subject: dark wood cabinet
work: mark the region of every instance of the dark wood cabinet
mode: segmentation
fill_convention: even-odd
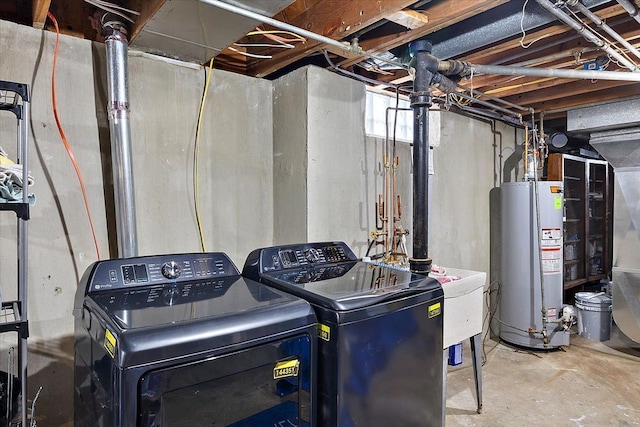
[[[571,155],[554,153],[548,158],[547,180],[562,181],[564,185],[564,290],[569,289],[607,277],[611,269],[611,249],[612,233],[611,220],[612,198],[610,182],[612,170],[605,160],[594,160]]]

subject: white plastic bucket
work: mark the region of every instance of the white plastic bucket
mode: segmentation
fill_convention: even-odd
[[[579,335],[592,340],[605,341],[609,340],[611,336],[612,320],[612,301],[610,297],[603,293],[587,292],[580,292],[575,294],[575,305],[578,310],[577,317],[578,331]]]

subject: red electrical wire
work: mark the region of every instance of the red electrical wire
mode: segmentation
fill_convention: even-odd
[[[60,135],[70,159],[74,167],[80,184],[86,210],[93,238],[98,260],[102,259],[101,258],[98,243],[90,211],[85,187],[83,179],[78,165],[65,134],[57,112],[57,105],[55,79],[55,72],[57,61],[59,46],[59,38],[60,34],[57,21],[52,13],[48,11],[47,15],[54,25],[56,32],[56,41],[54,53],[51,83],[52,93],[52,103],[54,116]]]

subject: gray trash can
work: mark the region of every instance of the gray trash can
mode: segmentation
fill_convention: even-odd
[[[604,293],[586,292],[580,292],[575,294],[575,305],[578,310],[577,316],[578,320],[578,331],[579,335],[592,340],[604,341],[609,340],[611,336],[612,318],[612,299]]]

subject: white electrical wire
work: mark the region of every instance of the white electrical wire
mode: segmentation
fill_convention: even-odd
[[[116,9],[138,16],[140,15],[140,12],[135,11],[118,5],[113,3],[108,2],[103,0],[91,0],[94,1],[94,2],[111,8]]]
[[[265,47],[282,48],[291,49],[295,48],[295,46],[287,43],[281,44],[256,43],[234,43],[234,46],[243,47]]]
[[[550,36],[550,34],[545,34],[528,43],[525,44],[524,41],[526,34],[524,27],[524,25],[525,9],[527,5],[529,0],[525,0],[524,4],[523,5],[520,23],[521,33],[522,31],[522,36],[519,42],[522,48],[527,49],[532,45],[538,41],[542,39]]]
[[[85,2],[103,10],[119,16],[125,19],[131,23],[135,23],[135,21],[128,16],[121,12],[111,7],[111,6],[115,6],[110,3],[104,4],[106,3],[99,0],[84,0]],[[128,12],[139,15],[139,13],[137,12],[127,10]]]
[[[263,55],[253,54],[246,52],[241,51],[232,47],[228,47],[228,49],[244,56],[260,59],[272,59],[272,55]]]

